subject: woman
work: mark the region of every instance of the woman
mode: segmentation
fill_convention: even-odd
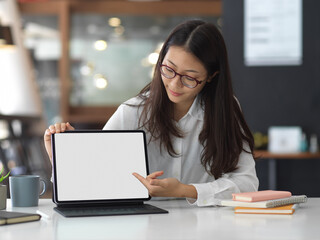
[[[140,93],[137,97],[131,99],[121,105],[105,125],[103,130],[136,129],[144,129],[148,138],[148,150],[150,170],[151,174],[145,178],[136,173],[132,173],[149,191],[150,195],[154,197],[184,197],[191,203],[200,206],[215,205],[219,204],[221,199],[230,198],[232,193],[256,191],[258,187],[258,181],[255,170],[255,164],[253,156],[253,137],[245,121],[238,102],[233,93],[225,43],[219,30],[212,24],[197,20],[192,20],[179,25],[174,29],[165,42],[160,53],[153,79]],[[46,148],[51,160],[51,151],[50,134],[74,129],[68,122],[49,126],[44,135]]]

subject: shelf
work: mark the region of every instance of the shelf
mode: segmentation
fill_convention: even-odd
[[[307,152],[297,153],[288,154],[272,153],[268,151],[263,150],[256,150],[258,151],[254,151],[255,158],[256,157],[257,157],[261,159],[318,159],[316,158],[320,159],[320,152],[314,153]]]
[[[199,1],[176,1],[178,0],[170,1],[145,1],[141,2],[125,1],[103,1],[99,0],[85,1],[58,0],[56,1],[34,2],[29,2],[19,3],[19,7],[22,14],[49,15],[58,14],[63,3],[67,3],[69,9],[73,12],[83,13],[123,14],[146,15],[153,15],[157,14],[166,15],[189,15],[187,14],[196,15],[198,14],[203,15],[210,15],[221,16],[222,10],[222,1],[218,0],[214,1],[203,0]]]
[[[39,116],[35,116],[19,115],[6,115],[0,114],[0,119],[3,120],[13,121],[14,120],[18,120],[26,122],[39,121],[41,120],[41,117]]]
[[[103,124],[104,125],[107,121],[113,114],[116,110],[118,106],[79,106],[77,107],[69,107],[68,110],[68,121],[76,123],[96,123],[101,125]]]
[[[222,1],[155,1],[142,1],[144,2],[120,1],[78,1],[70,3],[71,10],[74,12],[83,13],[87,13],[94,12],[92,13],[115,14],[123,14],[146,15],[155,15],[159,14],[164,15],[198,15],[196,14],[205,15],[211,15],[220,16],[222,11]]]
[[[67,121],[81,123],[95,123],[102,124],[106,122],[116,109],[117,106],[109,106],[101,107],[97,106],[87,107],[72,107],[69,102],[72,83],[70,72],[70,37],[71,25],[70,21],[73,14],[79,13],[84,14],[105,14],[143,15],[184,16],[192,15],[207,16],[216,16],[218,17],[222,15],[222,0],[201,0],[197,1],[185,0],[147,1],[106,0],[92,0],[88,1],[72,0],[46,0],[48,1],[28,2],[19,2],[19,8],[21,13],[27,15],[53,15],[57,16],[60,35],[61,49],[61,57],[59,61],[59,70],[58,74],[60,83],[60,114],[63,121]]]
[[[19,3],[19,9],[22,14],[31,15],[58,15],[60,10],[60,1],[47,1],[45,2],[29,2]]]

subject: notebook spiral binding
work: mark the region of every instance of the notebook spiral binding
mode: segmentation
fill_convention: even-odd
[[[297,196],[292,196],[288,198],[278,199],[271,200],[267,201],[266,206],[267,207],[276,207],[291,204],[299,203],[303,203],[307,201],[307,196],[305,195],[299,195]]]

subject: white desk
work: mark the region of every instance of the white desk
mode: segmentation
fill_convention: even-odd
[[[165,201],[150,201],[150,204],[169,210],[169,214],[163,214],[123,216],[90,217],[74,218],[65,218],[53,210],[54,205],[50,199],[41,199],[38,207],[22,208],[12,208],[9,199],[7,210],[26,212],[35,212],[39,210],[50,216],[49,220],[42,217],[41,221],[3,226],[0,226],[0,240],[9,240],[30,239],[34,240],[67,239],[84,239],[88,240],[99,239],[146,239],[150,240],[165,239],[184,239],[182,240],[195,239],[203,240],[208,239],[224,239],[228,240],[241,239],[245,240],[270,239],[274,240],[279,239],[298,240],[307,239],[319,239],[320,217],[320,198],[310,198],[307,203],[301,204],[299,209],[292,215],[248,215],[250,214],[235,215],[232,208],[228,207],[210,207],[202,208],[190,206],[183,200]]]

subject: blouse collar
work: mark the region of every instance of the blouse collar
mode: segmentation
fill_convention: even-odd
[[[204,109],[201,103],[201,99],[200,99],[199,95],[194,99],[193,103],[189,109],[188,113],[185,115],[189,115],[200,120],[203,120],[204,113]]]

